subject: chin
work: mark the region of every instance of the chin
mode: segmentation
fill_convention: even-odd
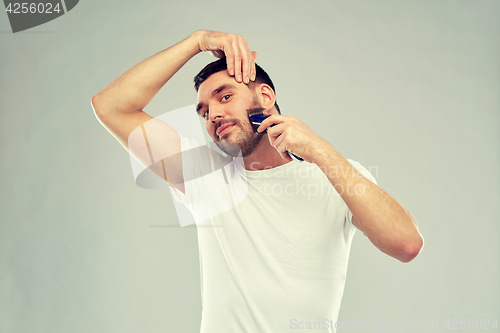
[[[235,157],[239,156],[241,154],[241,150],[240,146],[232,142],[224,141],[219,141],[214,143],[225,153],[230,156]]]

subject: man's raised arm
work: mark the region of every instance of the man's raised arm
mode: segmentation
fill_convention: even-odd
[[[106,129],[128,150],[143,164],[150,165],[149,152],[129,146],[129,136],[136,129],[142,128],[145,134],[144,123],[148,122],[148,136],[147,145],[156,144],[164,157],[171,156],[180,152],[180,139],[178,133],[168,125],[146,114],[143,109],[170,78],[188,61],[197,54],[204,51],[209,51],[216,57],[226,56],[229,74],[235,77],[236,81],[246,83],[254,79],[255,73],[254,59],[257,53],[250,51],[246,42],[241,36],[220,32],[200,30],[195,32],[179,43],[141,62],[119,77],[92,98],[92,106],[97,117]],[[168,159],[173,165],[167,165],[169,180],[174,180],[169,176],[182,177],[181,164],[173,159]],[[159,176],[165,178],[166,174],[160,170],[151,170]],[[175,179],[174,183],[178,184],[180,179]]]

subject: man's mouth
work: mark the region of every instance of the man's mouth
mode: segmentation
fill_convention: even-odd
[[[220,139],[226,133],[231,130],[232,126],[233,128],[235,124],[233,123],[225,123],[227,124],[223,124],[217,128],[216,133],[216,134],[219,138]]]

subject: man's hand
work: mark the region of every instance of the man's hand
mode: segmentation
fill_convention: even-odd
[[[237,82],[243,82],[247,84],[251,81],[254,81],[256,73],[254,60],[257,56],[256,51],[251,51],[246,41],[242,36],[228,33],[212,31],[201,30],[194,33],[198,40],[198,45],[200,52],[208,51],[216,57],[221,58],[226,57],[227,63],[228,74],[234,77]]]
[[[261,132],[268,128],[268,136],[271,144],[285,160],[292,161],[287,151],[296,155],[302,158],[309,163],[314,163],[315,157],[327,151],[332,146],[317,135],[304,123],[300,120],[294,117],[281,115],[271,115],[262,122],[256,131]]]

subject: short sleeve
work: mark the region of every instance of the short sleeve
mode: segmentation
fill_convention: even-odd
[[[223,156],[206,145],[201,145],[196,141],[185,138],[181,138],[182,162],[182,170],[184,181],[184,192],[170,185],[172,195],[176,202],[184,205],[191,213],[196,223],[203,221],[221,214],[232,209],[234,204],[237,204],[245,198],[248,191],[245,180],[240,177],[236,170],[240,163],[243,163],[242,158],[238,158],[234,159],[230,156]]]

